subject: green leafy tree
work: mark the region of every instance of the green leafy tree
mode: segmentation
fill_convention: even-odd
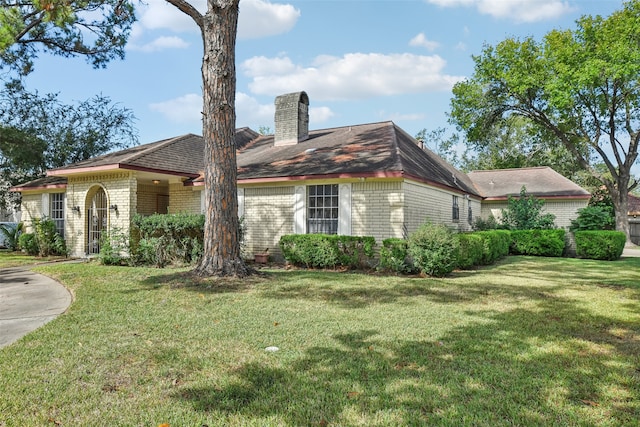
[[[608,18],[585,16],[578,20],[575,30],[551,31],[539,42],[530,37],[522,40],[509,38],[495,46],[485,46],[480,55],[474,56],[475,66],[474,74],[466,81],[458,83],[454,88],[451,117],[470,141],[480,141],[495,124],[511,116],[525,117],[540,130],[553,135],[571,155],[577,164],[604,185],[610,194],[615,207],[616,229],[624,232],[629,239],[628,206],[628,192],[638,185],[630,171],[637,159],[640,134],[640,0],[631,0]],[[602,174],[593,163],[604,163],[609,174]]]
[[[501,223],[508,228],[514,230],[552,229],[554,226],[555,215],[548,213],[544,214],[542,211],[544,204],[544,200],[539,199],[532,195],[527,195],[524,185],[521,189],[519,198],[511,197],[508,198],[508,204],[507,208],[502,210]]]
[[[75,105],[62,104],[53,93],[43,96],[26,91],[20,83],[13,82],[0,93],[0,181],[9,184],[0,188],[0,205],[6,207],[16,202],[15,196],[7,192],[8,186],[24,182],[44,176],[47,169],[59,167],[96,156],[115,149],[125,148],[137,143],[137,131],[134,125],[135,118],[130,110],[112,102],[109,98],[99,95]]]
[[[30,1],[0,0],[0,65],[7,67],[21,75],[29,74],[33,68],[33,59],[37,57],[40,50],[52,54],[66,57],[83,56],[95,67],[104,67],[106,63],[115,58],[123,58],[125,53],[124,48],[132,26],[136,19],[133,2],[125,0],[34,0]]]

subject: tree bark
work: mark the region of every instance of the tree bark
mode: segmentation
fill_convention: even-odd
[[[251,272],[242,258],[240,249],[237,192],[237,171],[235,137],[235,93],[236,89],[235,48],[239,0],[208,0],[208,10],[201,21],[204,50],[202,66],[203,96],[203,134],[205,145],[205,209],[204,254],[194,273],[200,276],[228,276],[245,277]]]

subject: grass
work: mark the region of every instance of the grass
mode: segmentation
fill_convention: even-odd
[[[36,264],[38,263],[51,261],[54,260],[59,260],[65,258],[59,256],[45,257],[41,257],[31,256],[21,252],[12,252],[5,249],[0,249],[0,269],[5,268],[17,267]]]
[[[0,352],[0,426],[160,426],[351,426],[474,425],[491,426],[537,425],[640,426],[640,258],[611,262],[543,258],[511,257],[490,268],[458,273],[447,279],[404,278],[348,273],[272,270],[264,276],[242,281],[196,281],[184,271],[73,264],[38,267],[38,271],[57,278],[73,291],[76,299],[68,312]],[[277,345],[279,352],[264,351]]]

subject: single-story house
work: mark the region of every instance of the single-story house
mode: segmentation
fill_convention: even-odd
[[[457,170],[390,121],[309,131],[309,98],[304,91],[276,97],[275,135],[262,135],[248,128],[238,129],[236,135],[239,215],[245,218],[247,255],[270,248],[270,253],[278,256],[278,241],[282,235],[294,233],[330,233],[373,236],[379,241],[389,237],[405,237],[426,221],[441,223],[461,231],[468,231],[477,217],[489,215],[505,203],[508,195],[518,195],[522,185],[548,202],[547,211],[556,214],[558,226],[566,227],[578,209],[587,205],[590,194],[549,168],[538,168],[503,171],[477,172],[467,175]],[[107,230],[127,232],[134,214],[203,212],[204,198],[202,174],[204,142],[201,136],[188,134],[111,153],[48,171],[47,177],[12,188],[22,193],[23,219],[27,225],[31,218],[47,216],[55,221],[73,256],[84,256],[99,253],[100,236]]]

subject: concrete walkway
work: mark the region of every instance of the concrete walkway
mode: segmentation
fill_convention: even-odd
[[[73,299],[71,293],[60,283],[43,275],[34,272],[25,267],[18,267],[0,270],[0,348],[7,346],[16,341],[23,336],[45,324],[66,311]]]

